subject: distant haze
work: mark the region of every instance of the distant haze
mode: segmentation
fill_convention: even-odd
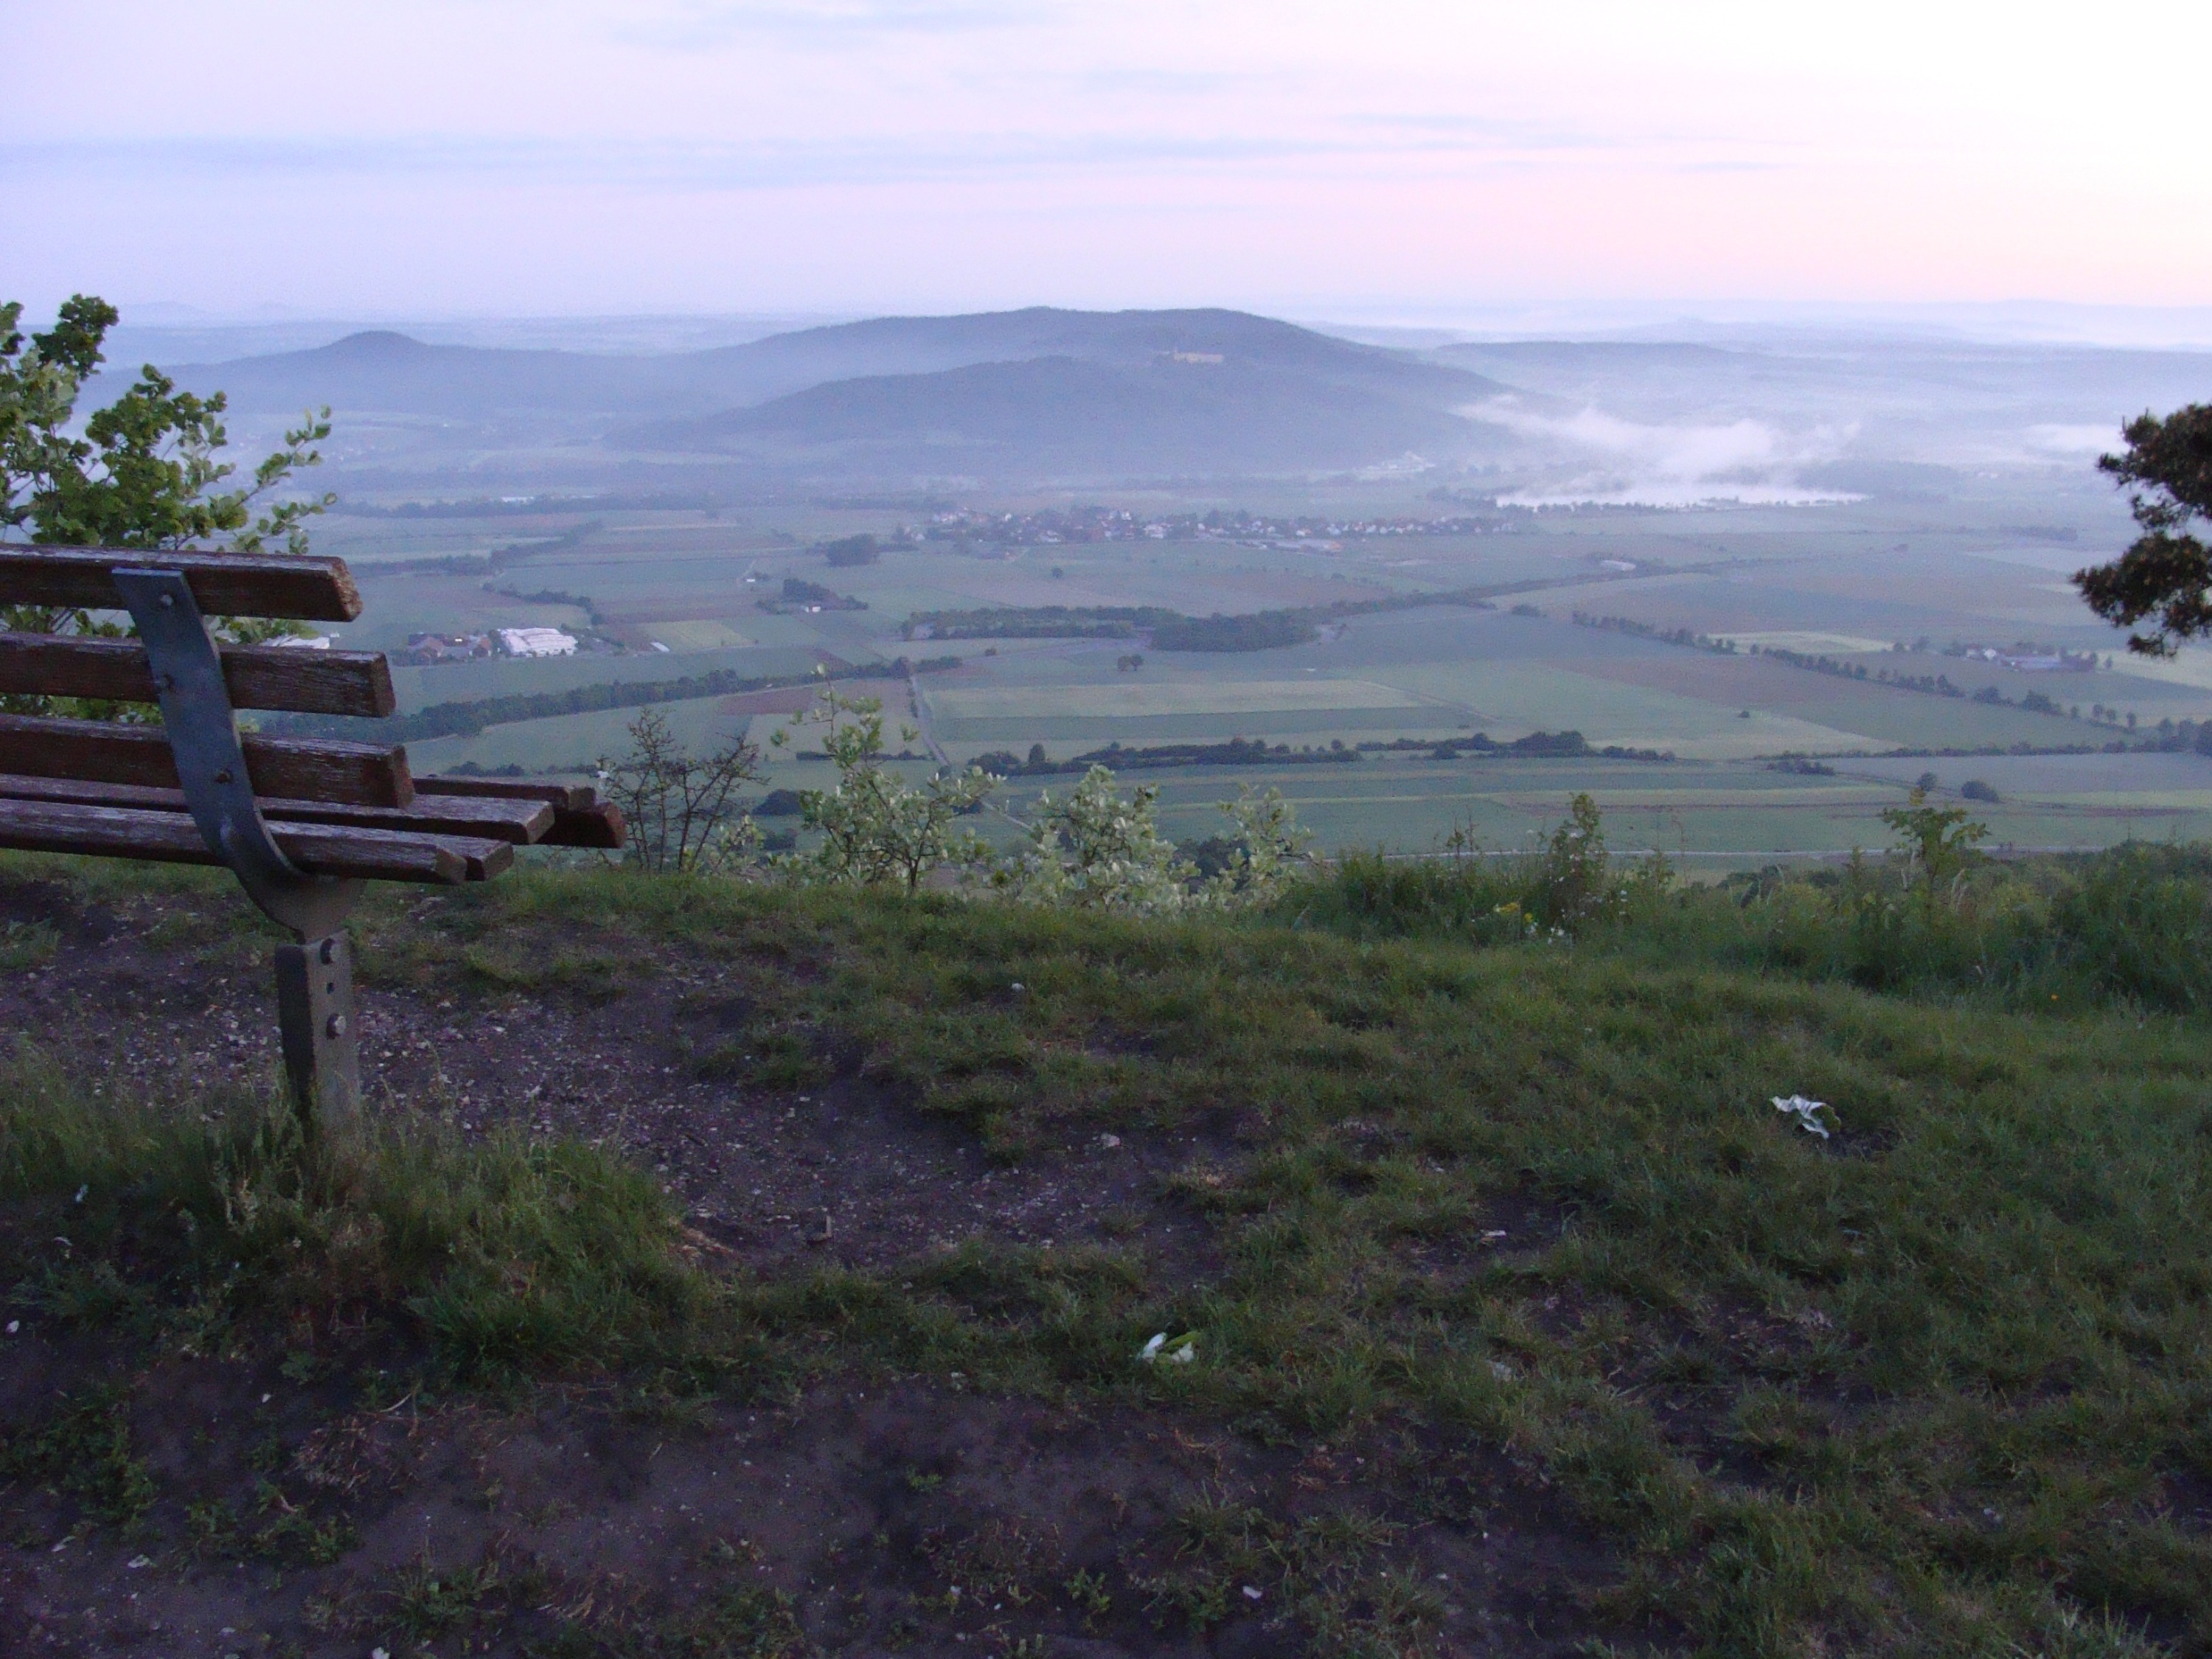
[[[1089,311],[1036,307],[1000,313],[880,318],[767,333],[732,326],[729,343],[669,319],[573,325],[569,349],[424,338],[393,329],[356,331],[295,349],[292,326],[135,328],[117,346],[122,372],[151,357],[193,390],[228,395],[234,434],[249,451],[312,406],[334,410],[329,480],[355,497],[461,496],[504,490],[726,501],[848,486],[923,492],[1234,485],[1239,481],[1413,482],[1432,500],[1509,506],[1771,507],[1942,496],[1954,469],[2095,479],[2088,465],[2131,414],[2212,395],[2212,353],[1777,328],[1731,340],[1463,340],[1434,331],[1310,328],[1231,309]],[[434,335],[533,340],[533,330],[448,327]]]
[[[1676,305],[1724,321],[1780,304],[1842,307],[1796,317],[2146,345],[2212,340],[2212,181],[2198,131],[2212,7],[1937,4],[1492,3],[1486,0],[385,0],[284,7],[258,0],[92,0],[37,6],[6,7],[12,78],[0,112],[0,288],[42,310],[75,289],[239,319],[264,307],[346,318],[649,313],[805,319],[1023,306],[1230,306],[1343,323],[1474,326],[1510,314],[1520,335],[1664,326]],[[2141,310],[1899,313],[1878,308],[2020,301]]]

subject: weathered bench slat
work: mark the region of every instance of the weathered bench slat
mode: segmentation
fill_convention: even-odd
[[[553,824],[541,839],[540,845],[608,850],[619,849],[626,844],[626,823],[619,810],[611,803],[602,802],[575,811],[556,811]]]
[[[496,876],[512,865],[514,848],[505,842],[472,838],[424,836],[340,826],[286,823],[271,825],[272,836],[285,856],[302,870],[321,875],[454,884]],[[192,819],[183,813],[64,803],[0,799],[0,847],[45,852],[87,854],[174,862],[217,864],[222,861],[208,851]]]
[[[257,806],[265,821],[329,823],[422,834],[485,837],[525,845],[536,842],[554,828],[555,811],[544,802],[446,798],[426,802],[420,798],[408,809],[349,806],[322,801],[257,798]],[[188,805],[180,789],[0,774],[0,799],[75,803],[144,810],[185,811]]]
[[[21,546],[0,544],[0,603],[108,609],[124,608],[110,571],[119,567],[177,570],[185,575],[201,611],[207,615],[289,618],[312,621],[352,621],[361,614],[362,600],[343,560],[325,557],[246,556],[197,552]]]
[[[0,714],[0,772],[163,787],[180,787],[174,760],[162,727]],[[251,782],[256,795],[381,807],[404,807],[413,804],[413,788],[404,749],[329,740],[282,739],[247,735],[242,741]]]
[[[560,810],[568,811],[586,809],[598,802],[594,786],[550,780],[431,775],[415,779],[417,793],[543,800]]]
[[[383,653],[229,645],[219,648],[231,702],[236,708],[371,717],[391,714],[397,704],[388,665]],[[156,695],[144,647],[132,640],[0,632],[0,692],[152,702]]]
[[[494,794],[518,799],[540,799],[551,803],[556,811],[552,826],[538,841],[541,845],[609,850],[621,848],[626,842],[626,826],[621,812],[612,803],[599,801],[593,787],[553,781],[489,779],[464,776],[431,776],[415,779],[418,802],[426,794]]]

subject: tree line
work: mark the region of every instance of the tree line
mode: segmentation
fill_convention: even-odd
[[[822,665],[814,673],[746,677],[727,669],[662,680],[610,682],[555,690],[453,701],[369,722],[352,717],[292,716],[272,719],[264,728],[270,735],[333,738],[399,744],[454,736],[475,736],[489,726],[586,713],[770,690],[832,679],[896,678],[957,668],[963,659],[951,656],[908,661]]]

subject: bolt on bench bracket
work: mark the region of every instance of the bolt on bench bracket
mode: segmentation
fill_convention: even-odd
[[[318,939],[276,947],[275,964],[284,1062],[299,1106],[308,1123],[327,1129],[346,1123],[355,1115],[360,1094],[358,1044],[352,984],[352,951],[346,933],[339,930]]]
[[[338,929],[362,891],[362,881],[310,875],[295,867],[275,844],[255,801],[219,654],[185,578],[175,570],[117,568],[112,574],[143,641],[185,800],[207,847],[230,868],[256,905],[302,942],[278,949],[277,977],[284,1056],[296,1103],[310,1125],[335,1125],[350,1115],[360,1094],[349,944]]]

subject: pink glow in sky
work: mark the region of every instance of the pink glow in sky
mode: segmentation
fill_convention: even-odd
[[[0,292],[44,307],[75,289],[234,312],[265,304],[352,313],[939,310],[1021,305],[1231,304],[1295,314],[1444,319],[1481,302],[1683,298],[1850,301],[2044,299],[2156,305],[2212,304],[2212,154],[2201,137],[2212,5],[1554,0],[1302,3],[1297,0],[637,0],[0,1],[12,73],[0,109]]]

